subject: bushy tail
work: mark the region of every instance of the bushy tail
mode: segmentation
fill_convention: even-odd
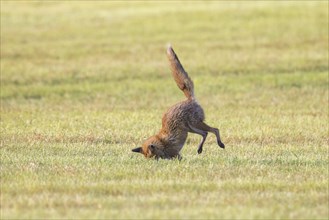
[[[178,87],[184,92],[185,96],[189,99],[194,99],[194,86],[193,82],[184,69],[179,60],[177,56],[171,46],[168,46],[167,53],[170,63],[172,74],[176,82]]]

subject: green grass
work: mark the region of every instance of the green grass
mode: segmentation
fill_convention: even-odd
[[[329,163],[328,152],[328,1],[250,2],[127,2],[1,1],[1,210],[1,219],[35,218],[178,219],[328,219],[329,211],[328,167]],[[224,151],[218,147],[214,135],[209,135],[200,156],[196,151],[201,137],[191,133],[182,151],[183,161],[148,160],[130,151],[160,129],[162,113],[173,104],[184,99],[171,76],[165,52],[167,42],[172,44],[186,69],[194,81],[197,98],[205,110],[207,123],[220,129],[222,138],[227,147]]]

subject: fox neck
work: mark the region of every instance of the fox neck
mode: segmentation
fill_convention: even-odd
[[[160,131],[157,135],[163,142],[164,143],[165,143],[163,147],[165,149],[166,147],[169,151],[169,149],[174,149],[179,152],[182,148],[187,138],[187,132],[168,132],[164,130],[160,130]]]

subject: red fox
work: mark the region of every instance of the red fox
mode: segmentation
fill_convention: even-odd
[[[205,118],[205,115],[203,110],[196,100],[194,94],[194,86],[193,82],[184,69],[177,56],[171,46],[168,46],[167,53],[170,63],[172,74],[178,86],[183,92],[187,98],[187,100],[178,103],[168,109],[164,114],[162,120],[162,127],[158,134],[152,136],[145,141],[142,146],[131,150],[134,152],[141,153],[147,158],[155,157],[155,159],[171,159],[175,158],[182,159],[180,152],[187,138],[188,132],[195,133],[201,135],[202,139],[198,147],[197,153],[202,153],[204,143],[209,132],[210,132],[216,135],[218,145],[222,148],[226,148],[225,147],[221,140],[219,130],[209,126],[204,122]]]

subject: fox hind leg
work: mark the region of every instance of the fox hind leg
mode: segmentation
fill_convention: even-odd
[[[208,126],[206,123],[202,122],[198,123],[196,127],[201,130],[205,131],[210,132],[216,135],[218,145],[222,148],[225,148],[225,146],[222,142],[220,136],[220,134],[219,129]]]
[[[198,134],[202,136],[202,139],[198,147],[198,151],[197,149],[198,154],[201,154],[203,150],[203,145],[205,141],[208,134],[208,132],[195,127],[190,125],[190,123],[188,126],[190,130],[189,131],[189,132]]]

